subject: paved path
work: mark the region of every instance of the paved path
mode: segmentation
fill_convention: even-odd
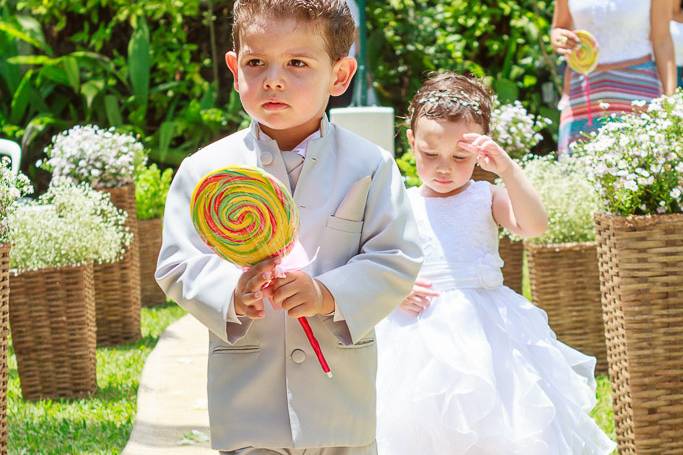
[[[186,315],[168,327],[161,336],[157,345],[147,358],[140,382],[138,397],[138,410],[133,430],[129,441],[121,455],[217,455],[217,451],[210,450],[206,392],[206,373],[208,342],[208,331],[192,315]]]

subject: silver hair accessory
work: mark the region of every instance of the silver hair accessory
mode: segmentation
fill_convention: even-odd
[[[447,108],[451,105],[457,105],[463,108],[469,108],[481,116],[481,110],[480,103],[469,96],[462,90],[456,93],[448,90],[441,89],[432,93],[423,99],[423,105],[430,105],[433,107],[440,107]]]

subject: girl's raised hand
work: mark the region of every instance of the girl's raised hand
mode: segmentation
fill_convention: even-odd
[[[461,148],[476,155],[478,165],[483,169],[487,171],[492,172],[502,177],[508,170],[512,169],[513,163],[507,152],[488,136],[475,133],[466,133],[458,143]]]

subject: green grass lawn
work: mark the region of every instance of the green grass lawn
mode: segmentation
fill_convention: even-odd
[[[594,419],[600,427],[612,440],[616,441],[615,425],[613,413],[612,400],[612,391],[610,382],[608,376],[602,375],[597,377],[597,395],[598,401],[591,414]]]
[[[43,455],[58,454],[118,454],[126,444],[132,429],[137,407],[136,403],[139,380],[146,357],[155,346],[160,335],[169,324],[186,313],[175,304],[168,303],[157,307],[142,309],[141,322],[143,338],[137,343],[97,349],[97,392],[92,398],[77,400],[45,400],[37,402],[27,402],[22,399],[15,356],[10,343],[9,358],[8,410],[9,439],[9,454],[39,454]]]

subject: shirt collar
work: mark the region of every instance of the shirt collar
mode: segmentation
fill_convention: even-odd
[[[326,115],[324,114],[321,120],[320,127],[319,129],[307,137],[300,143],[291,150],[291,151],[296,153],[305,158],[308,144],[313,140],[324,137],[327,133],[329,129],[329,122]],[[250,133],[258,140],[264,140],[276,142],[261,130],[257,121],[252,120],[250,127]]]

